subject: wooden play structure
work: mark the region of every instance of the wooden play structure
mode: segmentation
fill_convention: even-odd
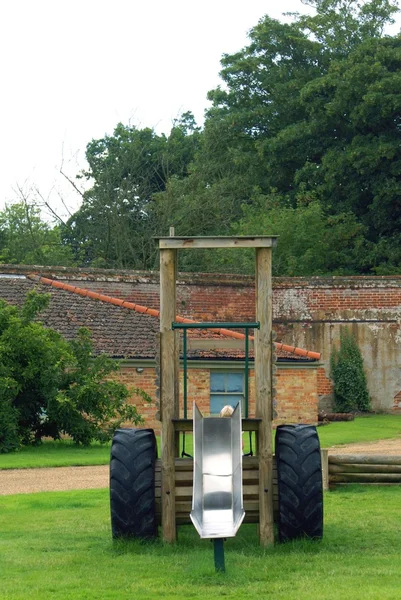
[[[202,324],[204,328],[254,328],[255,418],[242,418],[242,432],[254,432],[256,440],[256,456],[242,456],[242,479],[244,522],[257,522],[260,545],[267,546],[274,542],[274,516],[278,514],[279,536],[281,541],[304,535],[316,538],[322,537],[323,526],[321,461],[319,444],[315,428],[304,425],[285,425],[277,428],[275,461],[273,455],[273,377],[274,367],[272,357],[273,340],[272,323],[272,250],[277,241],[275,236],[213,237],[178,237],[172,236],[158,238],[160,254],[160,393],[161,459],[156,459],[154,431],[150,430],[117,430],[113,441],[111,457],[111,509],[113,537],[127,536],[148,537],[156,534],[159,524],[164,542],[174,543],[177,538],[177,525],[190,523],[190,513],[194,514],[193,497],[193,459],[179,457],[179,435],[193,431],[193,420],[180,416],[179,389],[179,329],[185,327],[176,322],[177,251],[215,248],[236,249],[253,248],[255,252],[256,292],[255,320],[253,324],[234,323]],[[188,320],[187,329],[195,322]],[[184,388],[186,374],[184,368]]]
[[[179,418],[178,387],[179,364],[178,359],[177,336],[172,327],[176,314],[177,253],[180,249],[227,248],[233,249],[254,248],[256,259],[256,320],[260,325],[255,331],[254,351],[255,387],[255,418],[243,422],[243,431],[257,431],[257,457],[243,463],[248,480],[244,482],[246,520],[255,520],[258,513],[260,543],[265,546],[274,542],[273,523],[273,458],[272,401],[272,249],[276,242],[276,236],[257,237],[201,237],[197,238],[167,237],[159,238],[160,261],[160,413],[162,428],[161,499],[160,505],[163,540],[170,542],[175,541],[177,517],[181,523],[185,513],[189,516],[189,511],[182,511],[183,503],[179,502],[180,486],[176,486],[176,466],[182,478],[184,459],[176,460],[177,437],[181,431],[190,431],[193,423]],[[257,481],[258,490],[257,500],[247,500],[247,489],[251,492],[250,497],[255,498],[255,483],[247,483]],[[192,464],[189,471],[192,480]]]

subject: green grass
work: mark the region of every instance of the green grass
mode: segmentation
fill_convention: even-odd
[[[390,439],[400,437],[401,433],[401,415],[384,415],[377,415],[357,417],[354,421],[346,422],[333,422],[326,426],[322,426],[318,428],[318,432],[320,441],[322,447],[329,447],[334,445],[354,443],[355,442],[367,442],[385,439]]]
[[[395,415],[384,414],[380,415],[371,415],[356,417],[354,421],[344,422],[335,422],[317,428],[321,446],[323,448],[344,444],[375,441],[385,439],[393,439],[401,436],[401,415]],[[249,452],[249,434],[244,432],[243,436],[245,453]],[[187,452],[192,453],[192,434],[187,434],[188,440],[186,446]],[[255,452],[255,444],[253,440],[253,449]]]
[[[107,490],[47,493],[0,497],[0,596],[2,600],[41,600],[46,597],[56,600],[209,599],[218,598],[308,600],[315,598],[321,600],[399,600],[401,585],[401,522],[400,516],[401,487],[368,489],[356,486],[348,489],[327,493],[325,497],[325,534],[322,542],[300,541],[263,550],[258,545],[255,525],[243,525],[234,539],[228,539],[225,545],[226,574],[215,574],[212,546],[209,540],[200,540],[192,526],[180,527],[178,544],[171,546],[161,543],[111,542]]]
[[[56,442],[46,441],[41,446],[24,448],[20,451],[8,454],[0,454],[0,469],[45,467],[60,466],[78,466],[108,464],[110,452],[110,445],[93,444],[90,448],[81,448],[66,440]],[[401,436],[401,415],[374,415],[363,417],[357,417],[353,422],[339,422],[318,428],[319,435],[322,447],[329,447],[335,445],[395,438]],[[186,434],[186,451],[192,455],[192,434]],[[249,452],[249,436],[246,432],[243,436],[244,442],[244,452]],[[182,450],[182,441],[179,449]]]
[[[57,441],[46,441],[39,446],[24,447],[19,451],[7,454],[0,454],[0,469],[30,468],[41,467],[72,466],[98,465],[107,464],[110,459],[110,444],[104,445],[96,443],[87,448],[77,446],[69,440],[61,440]]]

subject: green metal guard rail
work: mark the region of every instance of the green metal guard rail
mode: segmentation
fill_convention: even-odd
[[[184,366],[183,381],[184,403],[184,419],[187,419],[187,329],[245,329],[245,379],[244,384],[245,390],[245,418],[249,418],[249,329],[260,329],[260,322],[253,322],[247,323],[241,322],[237,323],[233,322],[215,322],[193,323],[182,323],[172,322],[172,330],[183,329],[183,360]]]

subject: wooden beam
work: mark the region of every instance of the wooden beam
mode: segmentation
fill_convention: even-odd
[[[379,482],[388,483],[401,484],[401,474],[387,473],[342,473],[338,474],[330,475],[330,483],[381,483]]]
[[[329,464],[375,464],[401,464],[401,456],[375,455],[364,455],[360,454],[348,455],[343,455],[339,454],[337,455],[329,454]]]
[[[401,473],[401,461],[400,464],[331,464],[329,468],[330,474],[353,473]]]
[[[255,375],[255,407],[256,417],[262,419],[260,423],[258,439],[259,473],[259,538],[261,546],[267,546],[274,543],[273,487],[273,452],[272,419],[272,286],[272,250],[268,247],[260,248],[256,248],[256,320],[260,322],[260,329],[255,331],[255,361],[254,365]]]
[[[322,475],[322,486],[324,491],[328,491],[329,489],[329,471],[328,454],[328,450],[326,447],[325,449],[321,449],[321,453]]]
[[[216,237],[207,237],[158,237],[160,249],[175,249],[208,248],[270,248],[276,245],[277,236],[246,236],[234,237],[230,236]]]
[[[160,250],[160,340],[161,344],[160,355],[160,402],[162,423],[161,428],[161,450],[163,458],[161,475],[162,485],[161,510],[162,516],[162,533],[164,541],[172,543],[176,540],[175,489],[175,431],[172,419],[178,417],[176,413],[177,401],[175,396],[177,389],[176,380],[177,368],[175,364],[176,354],[175,333],[172,329],[172,324],[175,319],[176,307],[176,251],[170,249]]]

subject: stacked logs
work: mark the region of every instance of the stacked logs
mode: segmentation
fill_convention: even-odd
[[[192,506],[193,466],[193,461],[188,459],[175,458],[175,507],[177,524],[186,524],[191,522],[189,516]],[[259,470],[258,457],[243,457],[243,492],[244,508],[246,513],[244,522],[259,522]],[[156,459],[155,478],[156,512],[156,517],[159,524],[161,520],[161,461]],[[278,504],[277,495],[277,476],[275,463],[274,459],[273,472],[273,493],[274,511],[277,515]]]
[[[401,456],[375,455],[352,455],[330,454],[328,458],[329,466],[329,477],[330,487],[344,485],[359,483],[374,485],[401,485]]]

